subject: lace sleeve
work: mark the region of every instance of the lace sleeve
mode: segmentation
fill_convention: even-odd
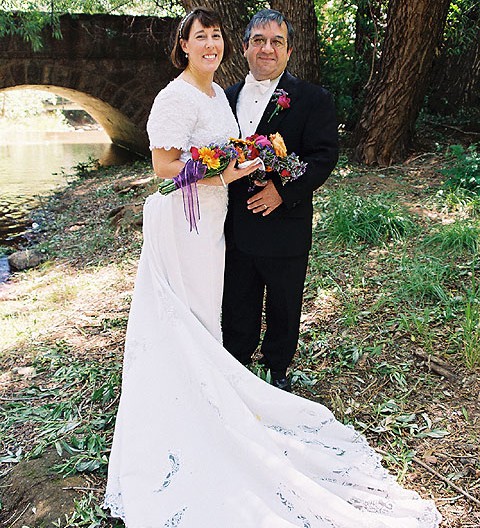
[[[160,92],[155,99],[147,123],[147,131],[150,143],[150,149],[159,148],[166,148],[164,149],[176,148],[185,151],[189,150],[191,134],[195,129],[197,118],[197,110],[191,98],[182,92],[180,84],[173,82]]]

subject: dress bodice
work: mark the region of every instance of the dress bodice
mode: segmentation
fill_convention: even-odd
[[[150,148],[177,148],[183,151],[181,158],[183,162],[190,157],[189,151],[192,146],[199,147],[226,142],[229,137],[237,137],[239,133],[238,127],[222,88],[218,84],[213,83],[215,97],[210,97],[192,85],[180,78],[176,78],[160,91],[155,100],[148,121],[147,126],[150,142]]]

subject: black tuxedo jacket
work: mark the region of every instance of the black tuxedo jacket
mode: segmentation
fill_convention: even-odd
[[[274,101],[269,102],[256,131],[260,135],[267,135],[278,132],[283,136],[288,153],[295,152],[307,165],[306,172],[297,180],[282,186],[279,175],[275,173],[269,174],[283,200],[282,204],[269,215],[255,214],[247,209],[247,199],[260,189],[250,192],[248,177],[229,184],[229,205],[225,229],[227,248],[234,247],[248,254],[267,257],[286,257],[307,254],[311,246],[313,209],[312,204],[312,193],[327,180],[338,159],[338,141],[337,124],[333,99],[325,89],[298,79],[286,71],[282,76],[277,87],[286,91],[290,100],[290,108],[282,110],[268,122],[270,116],[276,107]],[[241,82],[227,89],[226,94],[235,115],[238,95],[245,82]]]

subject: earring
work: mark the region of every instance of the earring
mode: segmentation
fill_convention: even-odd
[[[188,60],[188,53],[185,53],[185,56]]]

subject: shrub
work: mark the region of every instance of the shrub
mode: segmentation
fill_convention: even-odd
[[[472,145],[466,149],[460,145],[451,145],[447,151],[447,157],[451,162],[449,166],[441,170],[442,174],[448,177],[444,185],[448,188],[461,188],[469,190],[480,195],[480,153],[478,153],[476,145]]]

